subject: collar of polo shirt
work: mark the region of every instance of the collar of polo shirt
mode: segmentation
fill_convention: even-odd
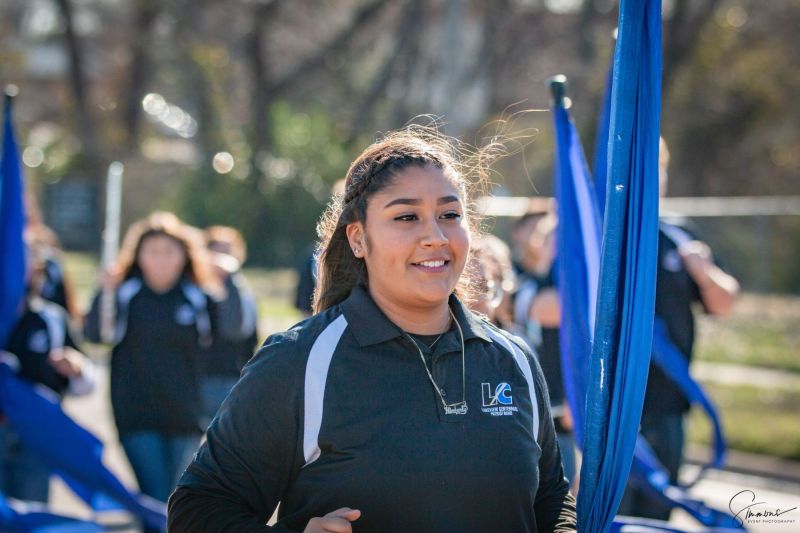
[[[361,347],[378,344],[403,335],[402,330],[390,321],[375,303],[365,287],[358,286],[353,288],[349,296],[342,304],[342,309],[348,323],[357,326],[350,329]],[[462,329],[465,342],[471,339],[478,338],[488,342],[492,342],[488,333],[478,317],[468,311],[457,297],[451,294],[449,303],[455,317]]]

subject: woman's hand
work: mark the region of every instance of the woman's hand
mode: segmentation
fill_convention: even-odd
[[[117,264],[115,263],[99,270],[97,278],[97,284],[102,290],[113,291],[122,283],[123,273]]]
[[[346,507],[338,509],[327,514],[321,518],[317,517],[310,519],[303,533],[352,533],[352,528],[351,523],[359,518],[361,514],[360,510],[352,509]]]
[[[49,355],[49,363],[55,370],[59,374],[67,378],[79,377],[82,373],[84,356],[69,346],[61,348],[57,348],[51,351]]]

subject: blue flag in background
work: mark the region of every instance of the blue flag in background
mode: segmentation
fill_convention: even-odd
[[[117,509],[121,506],[141,518],[145,524],[158,528],[164,528],[166,524],[166,509],[164,504],[144,495],[131,493],[102,463],[102,443],[93,435],[72,421],[61,409],[56,398],[48,397],[46,388],[37,389],[28,382],[16,376],[6,363],[0,361],[0,409],[26,446],[38,454],[46,464],[65,480],[72,490],[95,510]]]
[[[660,126],[661,76],[661,0],[621,0],[618,39],[615,51],[610,111],[608,177],[595,330],[588,381],[580,489],[578,495],[578,523],[580,532],[595,533],[609,531],[626,486],[637,437],[650,358],[654,310],[658,225],[658,143]]]
[[[576,127],[563,105],[563,99],[555,96],[553,109],[556,140],[555,187],[559,223],[557,227],[557,267],[560,282],[558,286],[561,302],[561,314],[560,341],[564,371],[567,396],[572,412],[576,441],[582,444],[585,415],[585,403],[588,375],[586,371],[590,363],[599,269],[600,243],[600,219],[593,187]]]
[[[12,126],[11,99],[6,99],[3,134],[3,146],[0,158],[0,348],[4,347],[19,317],[20,303],[24,295],[25,275],[25,248],[23,238],[25,222],[23,190],[23,180],[18,149]]]
[[[596,132],[593,177],[600,216],[602,221],[605,208],[605,199],[607,184],[607,172],[609,135],[611,104],[611,95],[613,79],[613,61],[607,72],[605,88]]]
[[[96,523],[51,513],[38,507],[28,508],[24,506],[10,505],[0,493],[0,531],[18,533],[100,533],[108,529]]]

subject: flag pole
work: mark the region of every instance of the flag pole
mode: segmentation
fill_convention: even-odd
[[[116,260],[119,248],[120,221],[121,207],[122,183],[124,168],[122,163],[115,161],[109,165],[107,174],[106,195],[105,224],[103,235],[102,267],[105,274],[107,275],[111,266]],[[101,327],[100,331],[103,342],[109,343],[113,342],[114,332],[115,289],[106,285],[102,290],[101,303]]]
[[[19,93],[19,89],[17,85],[13,84],[7,84],[4,91],[5,97],[5,103],[7,106],[10,105],[13,100]]]
[[[548,79],[548,83],[554,103],[562,104],[566,94],[567,82],[566,76],[562,74],[558,74]]]

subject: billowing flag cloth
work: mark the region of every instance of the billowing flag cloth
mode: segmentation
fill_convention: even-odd
[[[37,389],[28,382],[17,377],[5,362],[0,362],[0,410],[25,444],[40,456],[47,465],[65,480],[70,487],[90,506],[97,511],[122,507],[130,511],[151,527],[164,528],[166,524],[166,509],[164,504],[141,494],[133,494],[101,463],[102,443],[93,435],[72,421],[62,410],[57,400],[47,393],[48,389]]]
[[[594,313],[586,288],[594,287],[599,267],[596,263],[601,243],[592,223],[598,210],[592,203],[592,189],[577,131],[562,103],[563,81],[554,79],[551,83],[554,94],[554,117],[556,137],[556,164],[555,181],[559,212],[558,257],[569,257],[569,261],[558,261],[560,280],[566,280],[559,285],[562,306],[561,345],[565,382],[573,412],[578,443],[583,432],[584,412],[591,347],[588,324]],[[665,505],[681,508],[707,527],[715,527],[717,531],[742,529],[730,515],[710,508],[701,501],[690,497],[684,487],[669,485],[669,475],[652,452],[646,441],[639,435],[636,444],[630,478],[631,482]],[[655,316],[653,332],[653,359],[680,387],[689,400],[703,409],[709,416],[714,434],[714,458],[710,466],[719,467],[725,451],[724,439],[716,409],[699,384],[691,378],[686,359],[670,340],[663,321]],[[622,527],[648,527],[647,531],[680,532],[658,521],[630,518],[617,518],[612,527],[613,532]]]
[[[43,509],[35,507],[12,505],[5,499],[4,495],[0,494],[0,531],[14,533],[94,533],[108,530],[97,523],[51,513]]]
[[[0,157],[0,289],[0,348],[5,345],[19,317],[20,303],[24,295],[25,273],[25,251],[23,239],[23,233],[25,222],[23,192],[23,180],[19,154],[12,123],[11,99],[7,98],[5,106],[2,153]]]
[[[684,488],[670,485],[668,473],[660,464],[654,453],[645,439],[639,435],[637,440],[630,480],[633,485],[648,494],[650,498],[661,503],[666,506],[680,508],[686,512],[709,529],[706,531],[727,532],[733,533],[744,530],[742,522],[729,514],[709,507],[701,500],[690,497],[688,493]]]
[[[588,387],[588,369],[590,364],[599,268],[600,244],[600,216],[597,210],[597,203],[577,130],[563,104],[563,93],[565,80],[556,78],[551,81],[551,89],[554,95],[553,110],[556,141],[556,155],[554,179],[559,221],[557,228],[557,262],[561,308],[560,342],[565,379],[567,398],[572,411],[576,441],[582,443],[585,417],[585,400]]]
[[[611,103],[611,94],[613,82],[613,62],[607,71],[606,82],[598,122],[596,134],[593,173],[594,184],[598,205],[600,215],[602,220],[605,208],[605,199],[607,183],[607,174],[608,150]]]
[[[658,153],[660,122],[661,70],[661,0],[621,0],[618,37],[614,60],[609,133],[609,154],[605,213],[595,331],[589,372],[583,443],[584,452],[578,501],[578,530],[592,533],[609,531],[626,485],[636,443],[650,358],[654,310],[658,225]]]
[[[700,384],[692,378],[690,374],[688,361],[670,339],[665,323],[659,317],[655,317],[653,336],[653,360],[680,388],[691,404],[699,406],[705,413],[710,421],[713,434],[713,456],[710,463],[702,469],[717,468],[723,466],[727,448],[720,418],[714,405]]]
[[[565,380],[575,422],[575,430],[579,444],[583,432],[584,410],[591,353],[590,324],[594,316],[594,302],[588,293],[589,287],[596,291],[600,241],[596,223],[598,210],[593,203],[591,179],[587,170],[577,130],[562,102],[564,81],[554,78],[551,84],[554,95],[553,111],[556,137],[555,187],[559,212],[558,257],[569,257],[567,261],[558,260],[562,309],[561,346]],[[731,516],[708,507],[701,501],[690,497],[685,488],[670,485],[668,474],[640,435],[636,444],[631,472],[631,482],[664,504],[683,509],[704,525],[721,532],[741,528]],[[710,466],[719,466],[725,450],[724,440],[716,411],[701,387],[690,377],[687,361],[670,340],[662,321],[655,316],[653,332],[653,360],[678,384],[691,402],[703,408],[711,419],[715,437],[715,457]],[[618,531],[623,525],[628,529],[647,527],[647,531],[680,532],[659,521],[629,518],[615,519],[611,531]],[[636,432],[637,428],[632,426],[624,430]]]

